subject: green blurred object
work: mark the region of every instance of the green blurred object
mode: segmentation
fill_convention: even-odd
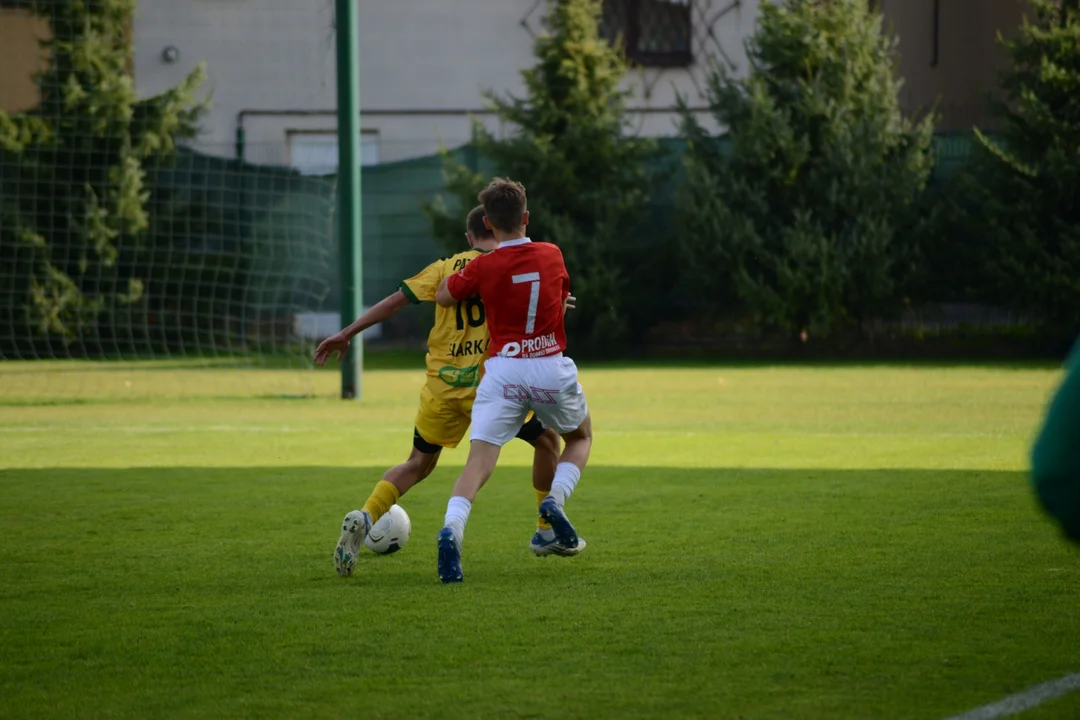
[[[1080,543],[1080,341],[1074,347],[1066,366],[1066,376],[1052,399],[1043,425],[1032,450],[1032,480],[1041,504],[1061,525],[1063,531],[1072,541]]]

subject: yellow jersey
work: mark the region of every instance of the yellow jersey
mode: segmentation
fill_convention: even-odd
[[[426,359],[428,389],[438,398],[465,398],[474,395],[490,340],[484,306],[477,294],[450,307],[435,306],[435,322],[428,336],[428,351]],[[471,260],[481,255],[479,250],[469,250],[434,262],[412,277],[402,282],[400,288],[412,304],[435,301],[435,294],[443,279],[457,273]]]

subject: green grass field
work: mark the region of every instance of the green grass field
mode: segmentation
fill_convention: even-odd
[[[535,510],[525,447],[512,447],[474,507],[465,542],[465,583],[443,587],[436,578],[434,540],[464,448],[448,453],[433,476],[402,500],[415,527],[411,544],[394,556],[365,555],[353,578],[338,578],[330,558],[343,513],[360,505],[385,468],[407,454],[421,371],[414,369],[368,371],[363,403],[333,400],[333,373],[290,373],[132,364],[0,363],[0,716],[15,718],[294,718],[576,718],[701,717],[729,719],[947,718],[1080,669],[1080,552],[1064,543],[1035,505],[1026,480],[1027,448],[1058,373],[1049,367],[619,367],[582,369],[597,432],[593,458],[568,509],[590,547],[579,559],[533,558],[527,551]],[[1029,720],[1080,718],[1080,692],[1016,716]],[[284,394],[270,385],[310,387],[315,399],[227,397]]]

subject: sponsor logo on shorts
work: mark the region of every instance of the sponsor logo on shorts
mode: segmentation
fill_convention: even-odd
[[[505,357],[541,357],[557,353],[560,349],[554,333],[549,333],[538,337],[523,339],[519,342],[512,342],[505,344],[498,354]]]
[[[480,364],[461,368],[453,366],[445,366],[438,371],[439,377],[443,382],[452,387],[461,388],[476,387],[479,382],[479,376]]]

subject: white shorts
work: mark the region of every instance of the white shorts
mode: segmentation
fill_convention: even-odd
[[[472,411],[471,439],[503,446],[516,436],[531,408],[545,427],[554,429],[561,434],[576,430],[584,421],[588,413],[585,396],[579,383],[576,365],[570,358],[561,355],[552,357],[530,358],[491,357],[485,363],[485,373],[478,388]]]

